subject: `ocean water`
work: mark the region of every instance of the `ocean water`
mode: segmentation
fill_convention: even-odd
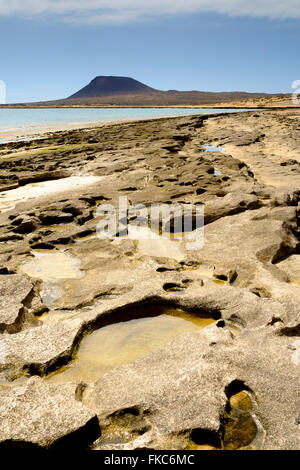
[[[249,111],[244,109],[218,109],[204,108],[200,109],[190,108],[104,108],[82,108],[78,109],[74,108],[65,108],[61,109],[0,109],[0,128],[2,132],[6,130],[9,131],[18,128],[34,126],[50,126],[64,124],[69,124],[101,122],[106,122],[120,120],[162,117],[200,114],[207,114],[228,112]]]

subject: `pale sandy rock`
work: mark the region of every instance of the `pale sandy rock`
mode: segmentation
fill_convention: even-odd
[[[36,322],[31,312],[37,311],[42,308],[42,304],[34,282],[31,281],[29,277],[18,275],[8,275],[0,275],[0,331],[2,332],[15,333],[29,325],[34,326]]]
[[[97,419],[95,413],[75,398],[76,384],[66,384],[58,386],[48,384],[36,376],[13,388],[1,387],[0,392],[1,401],[0,410],[1,423],[0,438],[0,447],[12,445],[27,446],[31,444],[42,447],[48,447],[79,448],[83,448],[95,440],[100,432]]]

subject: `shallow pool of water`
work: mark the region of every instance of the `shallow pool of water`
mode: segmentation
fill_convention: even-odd
[[[44,282],[52,279],[74,279],[82,277],[83,274],[79,268],[81,261],[65,252],[52,252],[54,251],[47,252],[45,251],[41,252],[37,250],[33,252],[34,256],[20,266],[19,272],[24,273],[32,277],[42,279]]]
[[[194,250],[202,248],[204,240],[204,233],[202,227],[196,229],[190,232],[180,232],[176,233],[168,232],[162,232],[158,233],[154,228],[145,226],[137,226],[129,224],[128,227],[128,235],[122,236],[117,239],[115,239],[113,243],[118,244],[123,239],[129,238],[136,241],[137,252],[142,255],[146,255],[152,257],[164,257],[173,259],[177,261],[181,261],[185,258],[187,250]]]
[[[187,332],[193,332],[205,327],[216,320],[209,317],[204,318],[184,311],[180,309],[153,305],[126,312],[127,319],[129,316],[148,315],[143,318],[138,318],[107,325],[95,331],[84,338],[80,346],[77,356],[74,361],[63,368],[49,375],[48,379],[55,382],[62,382],[81,381],[89,383],[97,380],[112,368],[122,364],[129,363],[153,351],[163,347],[177,336]]]
[[[222,147],[217,147],[208,145],[204,145],[203,148],[204,149],[207,151],[212,152],[222,152],[223,154],[224,150]]]
[[[182,245],[182,241],[180,236],[177,237],[173,235],[169,234],[159,234],[147,227],[138,227],[139,230],[135,230],[137,227],[129,226],[129,235],[131,239],[137,240],[138,244],[138,253],[145,255],[159,257],[168,257],[179,261],[185,258],[185,251]]]

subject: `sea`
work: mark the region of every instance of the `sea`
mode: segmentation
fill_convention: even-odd
[[[250,109],[240,109],[224,108],[220,109],[206,108],[111,108],[64,108],[46,109],[40,108],[32,109],[10,109],[2,108],[0,111],[0,143],[31,138],[23,136],[49,130],[62,129],[68,126],[76,127],[76,125],[81,127],[86,124],[102,123],[126,120],[131,120],[166,117],[183,116],[202,114],[225,113],[248,111]]]

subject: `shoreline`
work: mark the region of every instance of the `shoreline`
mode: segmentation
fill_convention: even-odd
[[[273,105],[266,106],[253,103],[248,105],[233,105],[231,106],[227,104],[223,106],[221,105],[175,105],[165,105],[161,106],[155,105],[109,105],[62,105],[35,105],[27,106],[23,105],[5,104],[7,105],[0,104],[0,109],[87,109],[155,109],[222,109],[275,109],[299,109],[298,105]]]
[[[199,114],[186,114],[188,115],[161,116],[137,117],[102,121],[76,122],[67,124],[47,125],[34,125],[26,127],[17,127],[9,129],[0,129],[0,145],[12,143],[23,142],[51,137],[53,133],[66,131],[91,129],[109,125],[134,122],[146,121],[160,119],[168,119],[180,117],[197,116]],[[250,111],[256,111],[262,108],[253,109],[255,108],[213,108],[201,107],[203,108],[190,107],[186,108],[180,107],[180,109],[239,109],[245,109],[245,112]],[[218,113],[208,113],[206,114],[211,116],[221,114],[229,114],[229,110],[228,112]],[[177,107],[168,107],[171,109],[177,109]],[[201,113],[199,115],[203,116],[207,113]],[[164,109],[164,106],[157,109]],[[65,110],[70,108],[61,108]]]

